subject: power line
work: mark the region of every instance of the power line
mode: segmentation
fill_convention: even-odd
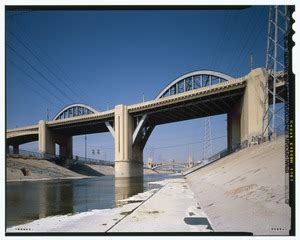
[[[251,25],[252,20],[250,16],[248,19],[249,20],[246,25],[242,23],[242,22],[241,20],[241,24],[238,26],[241,27],[244,29],[249,29]],[[245,43],[247,39],[247,35],[246,34],[242,34],[238,36],[241,43]],[[233,64],[234,66],[234,61],[228,61],[226,68],[228,73],[230,73],[230,68]],[[240,52],[236,50],[232,52],[234,52],[234,53],[232,57],[232,59],[237,59],[237,57]],[[249,11],[248,16],[250,13]]]
[[[64,79],[71,83],[73,87],[78,88],[76,89],[80,91],[80,93],[85,95],[85,97],[86,97],[90,96],[81,88],[79,83],[74,79],[70,80],[70,78],[65,72],[56,62],[53,57],[50,56],[31,36],[26,32],[24,30],[26,27],[18,22],[18,23],[12,19],[10,19],[20,31],[18,32],[22,32],[24,33],[23,35],[27,37],[27,39],[39,49],[42,54],[48,58],[53,65],[54,66],[60,71],[63,76],[64,74]],[[29,33],[31,32],[27,29],[27,30]],[[21,25],[22,25],[22,27],[18,26]]]
[[[38,91],[37,91],[31,87],[29,87],[26,83],[26,81],[21,81],[19,80],[20,84],[21,83],[36,94],[42,98],[40,99],[42,99],[49,103],[57,108],[59,108],[59,107],[46,97],[43,95]],[[15,75],[13,78],[17,79],[22,79],[17,77],[16,76],[17,75],[10,73],[11,75]]]
[[[162,149],[176,147],[182,146],[186,146],[195,144],[202,143],[208,140],[200,140],[202,141],[198,141],[182,144],[172,145],[168,146],[156,147],[151,147],[154,149]],[[209,140],[214,140],[227,137],[228,136],[220,136],[218,137],[212,138]],[[147,150],[149,149],[144,149]]]
[[[44,79],[54,88],[60,92],[64,97],[69,99],[71,102],[75,102],[73,100],[54,84],[42,73],[37,69],[20,54],[11,46],[7,43],[6,42],[7,47],[13,51],[16,55],[24,61],[36,72]]]
[[[15,63],[12,60],[8,59],[8,61],[12,64],[29,78],[39,85],[39,86],[47,92],[49,93],[56,98],[61,102],[65,102],[57,96],[51,92],[50,93],[49,89],[45,88],[40,82],[35,79],[29,74],[21,68]]]
[[[225,27],[225,33],[221,41],[220,49],[222,50],[224,49],[224,45],[228,40],[229,39],[231,38],[231,34],[229,34],[229,27],[232,26],[231,22],[232,16],[233,18],[233,14],[231,11],[230,14],[229,19],[226,26]],[[222,61],[224,54],[220,54],[216,59],[215,63],[215,67],[213,68],[217,69],[218,68],[221,63],[222,65]]]
[[[9,33],[24,47],[41,63],[50,73],[63,83],[66,88],[67,88],[75,95],[79,98],[82,99],[79,95],[72,90],[64,81],[64,80],[55,73],[44,63],[42,61],[26,44],[18,38],[19,37],[15,35],[15,34],[8,30]]]
[[[258,31],[254,31],[256,27],[257,29],[258,27],[258,25],[257,24],[253,24],[251,30],[247,31],[250,33],[247,35],[245,33],[245,37],[248,39],[241,41],[244,42],[243,46],[242,46],[236,59],[233,61],[230,69],[229,72],[233,72],[240,64],[239,58],[240,59],[243,55],[244,51],[246,51],[250,40],[253,35],[254,32],[256,32],[256,37],[259,34]],[[262,10],[258,13],[256,10],[256,18],[262,14],[264,10],[265,9],[260,9]],[[252,18],[249,18],[249,22],[251,23],[252,22]],[[247,56],[246,56],[247,59],[249,57]],[[250,36],[248,35],[252,35]],[[243,57],[245,58],[245,56]]]
[[[214,55],[211,55],[208,62],[210,63],[209,65],[209,69],[213,69],[215,60],[218,54],[220,47],[220,46],[222,42],[222,38],[223,32],[220,31],[219,37],[218,40],[219,38],[217,45],[215,49]],[[227,30],[226,30],[229,24],[229,12],[227,16],[227,14],[225,14],[224,22],[225,20],[225,34]]]
[[[263,30],[265,26],[263,24],[259,30],[258,30],[254,40],[251,45],[247,53],[245,54],[243,59],[239,62],[240,64],[245,62],[246,59],[248,59],[248,57],[251,52],[252,51],[253,51],[254,46],[257,41],[259,36],[261,36],[262,30]],[[234,66],[236,67],[232,70],[237,70],[235,69],[239,66]]]

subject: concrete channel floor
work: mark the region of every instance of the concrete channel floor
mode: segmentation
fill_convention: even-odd
[[[163,186],[159,189],[152,189],[146,192],[134,196],[124,201],[128,203],[120,207],[110,209],[94,210],[86,212],[70,215],[55,216],[39,219],[29,223],[8,228],[6,232],[206,232],[212,230],[205,214],[201,209],[192,192],[186,182],[184,178],[174,178],[161,181],[160,184]]]
[[[169,180],[166,185],[153,195],[133,212],[109,230],[109,232],[203,232],[212,231],[210,225],[206,216],[198,204],[184,178],[175,179]]]

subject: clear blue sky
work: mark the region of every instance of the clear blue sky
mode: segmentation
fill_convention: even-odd
[[[243,76],[250,71],[250,54],[253,53],[254,67],[264,67],[267,38],[267,23],[268,7],[261,6],[240,10],[177,10],[109,11],[34,11],[22,14],[6,11],[6,84],[7,128],[35,124],[40,120],[47,118],[47,107],[51,118],[63,107],[74,102],[84,103],[100,111],[112,108],[118,104],[131,104],[141,102],[143,92],[146,100],[152,100],[170,82],[181,75],[194,70],[209,69],[220,71],[235,77]],[[186,160],[189,152],[197,160],[202,158],[202,143],[186,144],[203,140],[204,119],[193,120],[156,127],[147,144],[144,153],[144,162],[151,155],[157,160],[163,161],[167,159]],[[113,140],[109,133],[88,135],[88,157],[113,159]],[[212,118],[212,137],[226,136],[226,115]],[[74,154],[84,156],[84,136],[74,137]],[[226,137],[213,140],[213,151],[216,152],[227,147]],[[37,150],[37,142],[20,146],[20,149]],[[92,155],[92,149],[100,149],[100,155]],[[165,148],[165,146],[183,145],[174,147]],[[39,73],[31,68],[28,63],[32,65]],[[28,75],[19,70],[23,69]],[[31,52],[39,58],[34,57]]]

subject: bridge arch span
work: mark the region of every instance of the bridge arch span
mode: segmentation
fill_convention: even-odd
[[[88,105],[82,104],[76,103],[78,104],[72,104],[65,107],[59,112],[56,115],[53,119],[54,120],[56,120],[68,118],[77,116],[86,115],[98,112],[98,111]]]
[[[158,95],[156,98],[157,99],[169,96],[188,91],[216,84],[234,79],[234,78],[226,74],[220,72],[209,70],[199,70],[191,72],[190,72],[181,76],[177,78],[166,86]]]
[[[186,168],[188,166],[184,164],[174,163],[166,163],[164,164],[157,165],[151,168],[153,170],[161,168],[170,166],[174,166]]]

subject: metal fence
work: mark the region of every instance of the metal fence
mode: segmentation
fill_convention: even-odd
[[[73,157],[74,163],[91,164],[97,164],[101,165],[114,166],[114,162],[109,161],[105,160],[96,159],[88,158],[77,156],[76,155],[74,159]]]
[[[83,157],[79,156],[75,156],[74,155],[72,159],[69,159],[62,157],[58,155],[46,153],[41,153],[32,151],[22,150],[20,149],[17,154],[13,152],[13,149],[9,149],[8,153],[7,151],[7,156],[14,157],[31,158],[31,159],[42,160],[55,161],[68,160],[68,162],[74,164],[78,163],[85,164],[96,164],[101,165],[114,166],[114,162],[104,160],[88,158]]]

